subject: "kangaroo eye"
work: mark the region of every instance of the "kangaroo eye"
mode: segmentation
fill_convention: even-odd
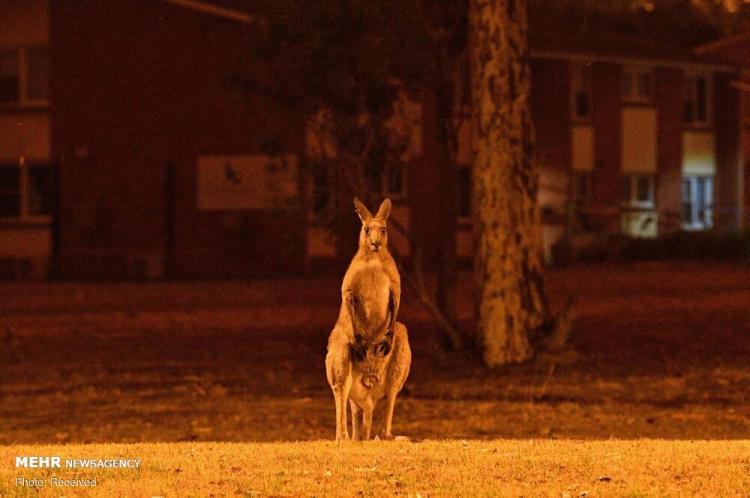
[[[365,227],[364,232],[365,230],[365,234],[369,234],[370,230],[370,228],[369,227]]]
[[[388,355],[390,351],[390,344],[386,341],[382,341],[378,346],[378,351],[384,356]]]
[[[381,228],[381,230],[380,228],[381,234],[385,234],[386,233],[386,229],[385,228]]]

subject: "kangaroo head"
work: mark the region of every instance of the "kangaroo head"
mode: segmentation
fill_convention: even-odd
[[[374,252],[378,252],[381,247],[387,247],[388,237],[386,223],[391,210],[391,201],[387,198],[382,202],[375,216],[374,217],[364,204],[356,197],[354,199],[355,210],[359,217],[362,223],[362,227],[360,231],[359,244],[368,250]]]

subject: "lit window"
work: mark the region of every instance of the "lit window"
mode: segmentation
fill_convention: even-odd
[[[688,75],[685,79],[685,91],[683,107],[683,120],[687,125],[696,127],[707,126],[710,121],[709,115],[710,101],[710,80],[708,76],[704,75]]]
[[[682,218],[683,228],[687,230],[704,230],[712,227],[713,195],[712,177],[708,176],[684,176],[683,181],[682,197],[683,203],[683,213]]]
[[[650,68],[624,67],[622,73],[622,99],[627,102],[640,103],[648,103],[652,102],[654,93],[652,72]]]
[[[631,175],[622,177],[622,202],[624,206],[636,208],[653,208],[654,204],[654,177],[649,175]]]

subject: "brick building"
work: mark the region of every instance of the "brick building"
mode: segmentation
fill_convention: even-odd
[[[297,202],[326,187],[326,178],[305,173],[313,155],[336,154],[311,139],[309,118],[291,114],[257,96],[244,94],[226,83],[228,77],[242,71],[263,71],[248,58],[253,42],[253,18],[226,1],[163,0],[150,2],[67,0],[11,0],[0,4],[0,273],[28,276],[55,275],[64,278],[195,278],[300,275],[338,257],[329,233],[315,222],[315,202]],[[532,18],[532,110],[536,126],[536,156],[542,177],[540,201],[544,216],[546,248],[569,230],[622,232],[648,238],[671,231],[742,227],[748,222],[743,206],[750,201],[742,143],[748,138],[741,69],[747,62],[726,57],[721,45],[669,46],[634,35],[572,33],[535,28]],[[402,167],[377,180],[382,193],[395,199],[394,215],[420,244],[428,262],[434,263],[438,238],[435,115],[429,97],[413,100],[405,97],[398,103],[401,117],[412,124],[409,148]],[[470,126],[458,109],[460,181],[466,198],[470,172]],[[463,217],[457,237],[457,252],[467,258],[472,254],[469,220]],[[396,236],[398,252],[409,255],[409,243]]]

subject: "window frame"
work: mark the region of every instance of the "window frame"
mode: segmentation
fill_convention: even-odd
[[[378,190],[371,193],[391,198],[393,200],[404,200],[408,199],[408,176],[409,162],[399,160],[394,164],[390,164],[388,168],[383,167],[379,170],[377,178],[379,185],[370,184],[370,178],[365,178],[369,189],[375,186]],[[400,174],[400,180],[402,188],[400,192],[395,191],[391,191],[390,187],[392,178],[394,174]],[[365,171],[365,177],[370,173]]]
[[[714,196],[714,175],[701,175],[689,174],[682,177],[681,209],[681,221],[682,229],[686,231],[701,231],[710,230],[713,226]],[[704,189],[704,197],[700,203],[697,197],[698,188],[698,184],[701,180],[705,182]],[[691,205],[691,220],[687,223],[684,215],[686,203]],[[686,200],[686,193],[684,189],[686,182],[690,184],[689,191],[690,197]],[[702,214],[697,208],[703,205]]]
[[[50,223],[52,219],[52,214],[35,214],[31,212],[31,188],[32,184],[31,169],[37,167],[41,167],[50,170],[51,174],[55,175],[54,167],[48,163],[36,162],[29,164],[26,160],[26,158],[22,156],[17,163],[0,163],[0,168],[17,168],[19,177],[18,182],[18,212],[16,216],[0,215],[0,222],[17,222]]]
[[[634,174],[629,174],[621,176],[622,182],[623,193],[626,181],[628,183],[628,196],[622,195],[621,203],[622,207],[626,208],[650,210],[655,208],[655,178],[653,174]],[[639,186],[638,181],[645,179],[648,183],[648,187],[649,199],[644,201],[639,199],[638,190]]]
[[[654,74],[653,67],[647,66],[622,66],[621,75],[621,86],[620,93],[622,102],[630,104],[654,104]],[[643,95],[638,91],[640,78],[644,76],[648,76],[650,83],[650,91],[648,95]],[[626,77],[629,81],[631,91],[625,94],[625,81]]]
[[[49,70],[47,76],[49,80],[46,82],[48,98],[31,98],[29,95],[30,82],[29,63],[29,51],[38,49],[42,49],[46,51],[49,65],[49,46],[42,44],[2,47],[0,51],[15,52],[16,56],[18,75],[18,100],[11,102],[4,102],[0,101],[0,110],[30,108],[38,108],[42,109],[50,107]]]
[[[583,62],[573,62],[571,65],[570,106],[571,118],[574,123],[590,123],[592,119],[593,87],[591,69],[591,65]],[[583,93],[586,97],[587,101],[587,109],[588,113],[585,115],[578,114],[578,97],[579,93]]]
[[[408,199],[408,174],[409,164],[408,162],[398,161],[398,163],[391,166],[389,173],[387,175],[385,169],[381,175],[381,195],[389,197],[393,200],[403,200]],[[391,180],[394,174],[400,174],[401,192],[392,191],[390,190]]]
[[[713,88],[713,80],[710,72],[693,71],[684,73],[685,89],[685,93],[683,97],[683,114],[682,119],[683,125],[689,128],[701,129],[710,128],[712,124],[713,98],[712,100]],[[697,83],[699,79],[705,79],[705,100],[704,104],[705,110],[705,120],[698,120],[694,109],[689,120],[686,116],[685,106],[689,100],[695,110],[698,99]]]

